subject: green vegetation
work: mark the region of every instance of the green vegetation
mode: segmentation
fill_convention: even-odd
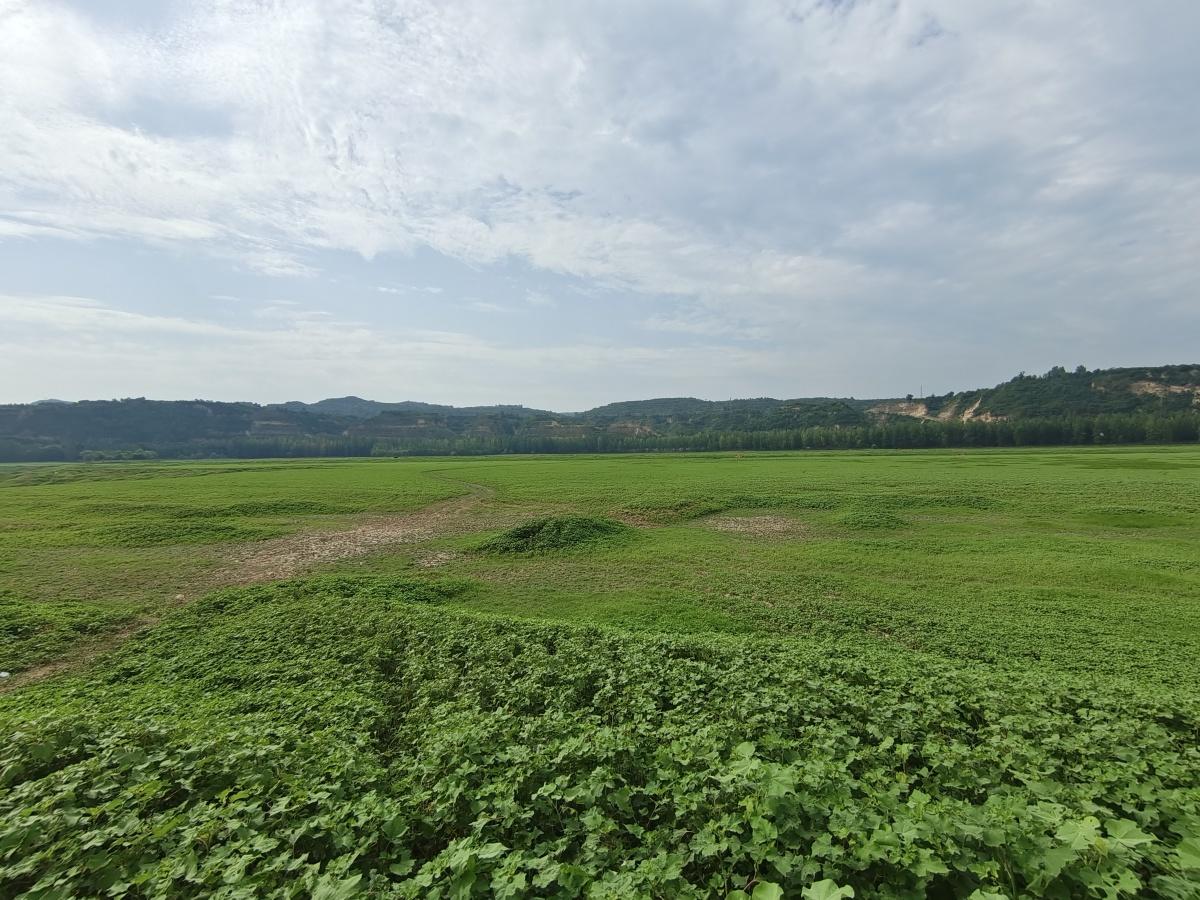
[[[119,603],[93,604],[68,600],[49,600],[33,603],[10,591],[0,589],[0,662],[6,670],[22,670],[42,661],[63,657],[79,642],[89,637],[106,633],[133,620],[138,611]]]
[[[1016,418],[1033,418],[1148,413],[1162,414],[1184,412],[1194,408],[1195,390],[1200,384],[1200,366],[1179,365],[1146,369],[1132,368],[1089,371],[1081,367],[1070,373],[1064,367],[1056,367],[1041,377],[1023,374],[989,391],[979,392],[981,407],[994,414]]]
[[[180,594],[194,598],[229,561],[230,548],[249,541],[305,530],[337,529],[354,513],[395,513],[418,508],[460,492],[463,487],[406,466],[380,467],[362,463],[329,461],[317,463],[219,463],[215,464],[133,463],[60,466],[0,466],[0,636],[0,670],[16,671],[55,659],[72,644],[135,621],[154,618]]]
[[[0,633],[0,668],[19,673],[145,618],[161,619],[85,667],[0,693],[0,896],[759,897],[1196,897],[1200,878],[1200,563],[1200,450],[1098,448],[1092,450],[633,456],[241,463],[132,463],[0,468],[0,612],[19,624]],[[323,561],[321,572],[238,587],[233,553],[322,532],[339,534],[394,513],[416,530],[400,544]]]
[[[248,403],[160,402],[137,399],[0,406],[0,461],[86,461],[229,457],[235,458],[660,451],[697,451],[1035,446],[1194,442],[1200,439],[1200,365],[1098,370],[1053,368],[1043,376],[1021,375],[992,389],[901,400],[856,400],[852,398],[750,399],[713,402],[684,397],[614,403],[581,413],[562,414],[511,405],[457,408],[417,402],[383,403],[352,397],[264,406]]]
[[[495,553],[510,554],[555,552],[600,543],[631,534],[632,530],[622,524],[611,519],[577,515],[542,517],[510,529],[480,545],[480,549]]]
[[[853,507],[848,509],[836,518],[837,523],[849,528],[860,529],[894,528],[907,524],[902,518],[886,508],[876,508],[868,507]]]

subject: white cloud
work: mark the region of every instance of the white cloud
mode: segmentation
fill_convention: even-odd
[[[476,300],[468,303],[466,307],[475,312],[492,313],[508,313],[512,311],[510,307],[497,303],[489,301]]]
[[[426,294],[436,295],[443,293],[443,288],[438,286],[422,285],[379,285],[374,288],[378,292],[397,295]]]
[[[569,280],[597,308],[614,296],[640,298],[644,311],[628,317],[629,344],[645,329],[691,354],[698,341],[757,341],[765,372],[801,344],[808,354],[860,355],[864,335],[878,335],[880,372],[904,364],[888,333],[935,353],[948,334],[999,359],[1019,320],[1053,326],[1087,320],[1088,348],[1121,347],[1132,321],[1154,309],[1160,333],[1178,330],[1200,285],[1200,119],[1190,112],[1200,67],[1189,37],[1200,31],[1200,4],[1164,3],[1155,12],[1115,3],[927,0],[842,3],[796,0],[671,4],[368,0],[184,3],[141,24],[56,0],[0,0],[0,241],[121,238],[284,279],[330,274],[328,257],[347,250],[365,258],[434,252],[479,268],[521,266]],[[431,301],[443,288],[414,270],[414,284],[387,280],[373,290]],[[513,303],[551,309],[554,290],[520,289]],[[75,321],[121,314],[66,304],[60,312]],[[558,344],[580,350],[571,334],[560,333]],[[510,308],[497,299],[473,312]]]
[[[204,396],[209,399],[245,399],[244,384],[256,383],[258,399],[278,401],[304,395],[309,399],[364,390],[379,397],[411,397],[446,402],[497,402],[509,399],[479,377],[479,365],[504,371],[507,381],[528,391],[525,400],[566,409],[581,397],[595,404],[615,399],[611,385],[600,381],[606,372],[618,370],[634,382],[669,371],[680,384],[707,376],[715,354],[726,352],[717,347],[666,348],[631,345],[616,347],[582,342],[535,348],[489,341],[464,333],[411,328],[386,331],[326,314],[306,314],[280,302],[261,309],[253,327],[224,325],[202,320],[123,311],[88,298],[0,295],[0,378],[26,402],[49,394],[78,395],[78,386],[69,390],[79,369],[91,372],[86,397],[146,395],[146,372],[153,372],[154,396]],[[739,351],[726,359],[729,365],[763,367],[764,359]],[[547,371],[556,372],[555,383],[546,383]],[[31,332],[42,336],[36,344],[27,339]]]

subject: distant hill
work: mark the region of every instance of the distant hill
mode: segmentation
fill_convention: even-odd
[[[883,401],[870,407],[869,412],[881,416],[906,416],[922,419],[994,420],[1120,414],[1179,412],[1200,408],[1200,365],[1174,365],[1148,368],[1117,368],[1090,371],[1081,366],[1071,372],[1059,366],[1040,376],[1022,374],[993,388],[923,398]]]
[[[580,413],[558,413],[513,405],[457,407],[409,401],[387,403],[351,397],[270,405],[205,401],[155,401],[142,398],[104,401],[50,402],[0,406],[0,461],[168,457],[232,457],[531,452],[600,452],[634,450],[783,449],[814,447],[911,447],[1197,440],[1200,435],[1200,364],[1096,370],[1055,368],[1040,376],[1022,374],[995,387],[934,396],[861,400],[849,398],[750,399],[710,401],[684,397],[617,402]]]
[[[338,417],[365,419],[373,417],[383,412],[401,409],[436,409],[436,405],[413,402],[388,403],[364,399],[356,396],[325,399],[309,404],[298,401],[292,401],[274,406],[292,411],[307,412]]]
[[[280,408],[298,412],[306,412],[347,418],[368,419],[387,413],[430,415],[450,415],[454,414],[485,415],[501,411],[528,417],[540,415],[556,415],[547,411],[536,410],[517,405],[504,405],[465,407],[457,407],[412,401],[392,402],[383,402],[368,400],[354,396],[325,399],[309,404],[298,401],[291,401],[281,404],[268,405],[265,409]]]

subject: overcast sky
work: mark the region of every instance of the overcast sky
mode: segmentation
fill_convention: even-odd
[[[991,385],[1025,369],[1195,362],[1200,356],[1200,4],[1192,0],[688,0],[410,2],[406,0],[0,0],[0,401],[121,397],[305,400],[348,394],[463,404],[509,402],[565,410],[649,396],[889,396]]]

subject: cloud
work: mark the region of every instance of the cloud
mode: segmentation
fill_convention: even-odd
[[[312,399],[361,389],[380,397],[418,397],[437,401],[504,400],[478,375],[480,365],[506,372],[505,378],[529,391],[526,401],[567,409],[582,396],[595,405],[613,399],[610,386],[600,383],[603,373],[618,370],[635,382],[668,370],[681,384],[704,375],[719,347],[665,348],[632,344],[620,347],[584,342],[539,347],[489,340],[468,333],[414,328],[383,330],[323,312],[310,313],[281,302],[261,308],[252,325],[228,325],[199,319],[128,312],[93,299],[77,297],[0,295],[0,377],[26,402],[53,393],[79,395],[78,370],[91,371],[86,397],[146,395],[145,372],[154,372],[154,396],[203,396],[209,399],[245,399],[245,383],[256,383],[258,399],[279,401],[301,395]],[[763,361],[740,353],[729,359],[732,364],[761,366]],[[545,372],[556,372],[556,384],[546,385]]]
[[[104,334],[109,335],[156,334],[218,337],[230,335],[230,329],[207,322],[170,316],[149,316],[110,307],[90,298],[55,296],[12,296],[0,295],[0,321],[12,328],[33,325],[60,332],[68,332],[85,335]]]
[[[380,285],[375,287],[375,291],[383,293],[396,295],[417,294],[427,294],[436,295],[443,293],[443,288],[438,286],[424,285],[420,286],[416,285]]]
[[[877,339],[879,372],[907,364],[892,338],[908,341],[908,353],[934,354],[954,339],[1004,372],[1002,344],[1034,329],[1089,322],[1079,346],[1107,352],[1133,333],[1128,323],[1149,316],[1160,333],[1177,332],[1200,285],[1200,118],[1189,112],[1200,66],[1189,40],[1200,28],[1200,5],[1174,4],[1167,16],[1116,3],[916,0],[843,3],[785,0],[685,4],[333,0],[168,4],[144,21],[112,4],[0,0],[0,241],[122,239],[286,281],[335,275],[329,259],[351,252],[364,260],[446,258],[483,272],[530,272],[515,298],[493,305],[551,308],[564,287],[597,310],[630,297],[644,307],[626,318],[627,344],[648,330],[688,354],[703,342],[757,341],[765,372],[791,351],[858,357],[864,338]],[[373,292],[429,300],[442,290],[414,266],[398,280],[379,280]],[[558,344],[578,349],[571,333],[558,333]]]
[[[490,301],[482,301],[476,300],[468,303],[466,307],[475,312],[492,313],[507,313],[512,311],[510,307]]]

